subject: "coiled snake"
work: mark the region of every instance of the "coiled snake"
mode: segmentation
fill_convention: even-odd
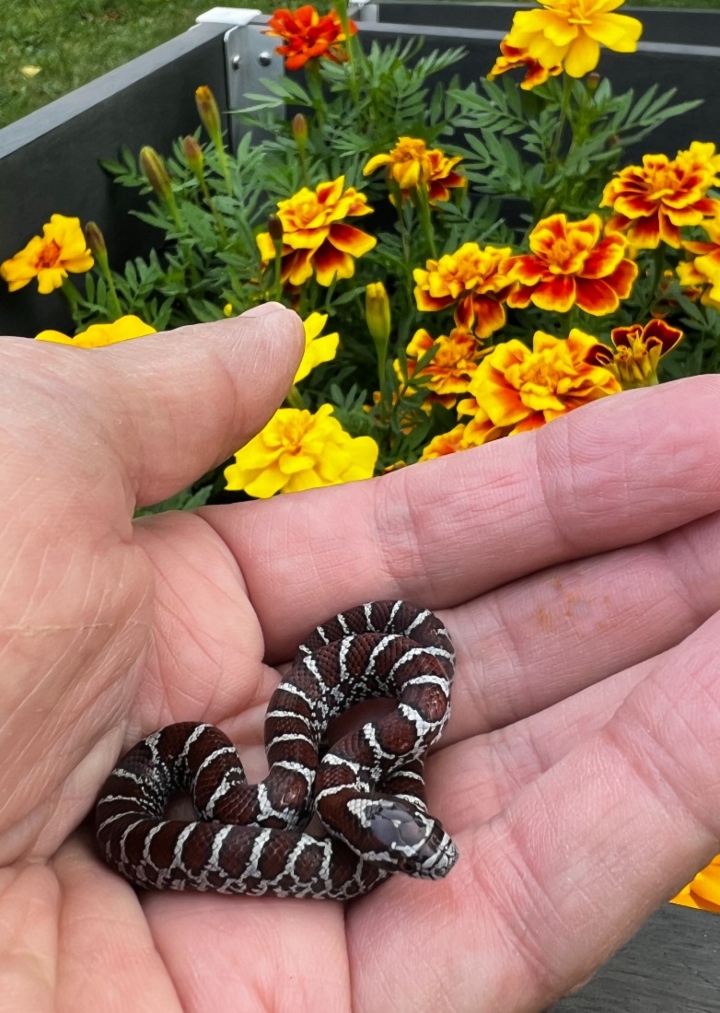
[[[220,730],[208,724],[182,723],[167,726],[138,743],[119,762],[104,785],[95,811],[98,847],[106,861],[130,881],[144,888],[341,899],[362,895],[395,871],[430,880],[445,877],[457,859],[457,849],[438,821],[426,814],[422,765],[427,750],[438,738],[448,718],[455,655],[447,630],[432,612],[401,601],[378,601],[354,608],[320,625],[299,649],[291,670],[270,698],[265,723],[265,741],[270,773],[260,784],[248,785],[234,745]],[[357,702],[376,697],[394,697],[398,702],[391,712],[342,737],[321,757],[321,743],[329,721]],[[191,822],[163,817],[170,799],[181,792],[188,792],[200,819]],[[318,836],[305,828],[315,814],[327,832]]]

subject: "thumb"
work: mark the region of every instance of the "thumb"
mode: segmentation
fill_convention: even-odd
[[[85,364],[101,373],[100,383],[89,388],[103,393],[96,407],[102,412],[104,433],[110,449],[118,455],[138,505],[157,502],[175,493],[230,456],[265,425],[288,391],[301,357],[304,344],[303,328],[298,316],[275,302],[252,309],[236,319],[194,325],[89,352]]]

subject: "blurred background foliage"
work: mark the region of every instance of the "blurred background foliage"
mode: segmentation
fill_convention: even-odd
[[[188,29],[198,15],[214,6],[212,0],[3,0],[0,25],[0,127],[11,122]],[[720,8],[720,0],[634,0],[628,7],[663,6],[715,9]],[[280,0],[247,0],[247,6],[267,11],[283,6],[300,6],[302,0],[289,4]]]

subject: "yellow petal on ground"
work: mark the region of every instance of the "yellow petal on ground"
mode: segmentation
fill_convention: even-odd
[[[25,78],[31,79],[41,72],[42,68],[38,66],[32,65],[26,65],[21,68],[21,72]]]

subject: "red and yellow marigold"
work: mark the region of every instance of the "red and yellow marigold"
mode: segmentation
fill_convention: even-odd
[[[598,65],[601,44],[616,52],[635,53],[642,30],[642,23],[635,18],[613,13],[624,0],[539,0],[543,9],[517,12],[514,16],[511,30],[506,39],[509,46],[526,52],[546,69],[560,65],[570,77],[582,77]]]
[[[341,176],[334,180],[321,183],[313,191],[305,187],[288,199],[278,203],[277,217],[282,225],[281,280],[293,286],[300,286],[314,274],[319,285],[329,286],[335,278],[351,278],[355,270],[355,258],[362,256],[376,245],[377,240],[359,229],[344,222],[345,218],[370,214],[373,209],[367,206],[367,198],[352,187],[344,188],[345,177]],[[270,232],[262,232],[256,238],[263,260],[269,263],[275,256],[275,245]]]
[[[33,278],[37,278],[38,290],[41,294],[48,294],[61,286],[68,273],[84,273],[93,266],[94,261],[78,218],[52,214],[50,221],[43,226],[43,236],[34,236],[25,248],[0,265],[0,274],[7,283],[10,292],[15,291],[27,285]]]
[[[482,361],[469,385],[468,392],[476,401],[483,417],[509,435],[536,429],[548,422],[589,402],[621,391],[621,385],[611,371],[598,363],[598,352],[613,353],[595,338],[575,328],[566,340],[538,331],[534,334],[532,351],[518,339],[497,345]]]
[[[417,268],[413,273],[416,284],[414,292],[418,309],[422,311],[437,311],[454,305],[456,323],[459,328],[473,333],[480,339],[486,338],[506,324],[506,315],[503,303],[508,297],[513,285],[510,275],[513,260],[511,248],[481,247],[476,243],[466,243],[454,253],[444,255],[437,260],[428,260],[425,269]]]
[[[56,330],[45,330],[37,334],[35,340],[44,341],[86,348],[98,348],[156,333],[156,329],[147,324],[135,315],[126,315],[111,323],[95,324],[72,337]]]
[[[682,262],[677,265],[677,273],[681,283],[685,287],[702,286],[701,302],[720,311],[720,215],[714,219],[702,223],[710,241],[685,241],[683,245],[685,250],[696,255],[693,260]]]
[[[448,157],[439,149],[429,149],[424,140],[407,136],[400,136],[397,144],[389,153],[379,154],[370,159],[363,169],[363,174],[367,176],[383,166],[388,166],[387,171],[400,188],[404,197],[420,187],[426,186],[430,202],[447,201],[450,197],[450,189],[463,186],[467,180],[461,175],[454,171],[454,167],[461,161],[461,157]]]
[[[489,80],[494,80],[498,76],[506,72],[520,68],[525,69],[526,73],[524,78],[520,85],[522,90],[530,90],[546,82],[550,76],[558,76],[563,70],[561,63],[546,67],[538,60],[531,56],[527,48],[521,48],[508,45],[507,36],[500,43],[501,54],[496,60],[491,70],[487,76]]]
[[[638,266],[626,257],[627,241],[618,233],[602,237],[602,221],[596,213],[579,222],[569,222],[565,214],[555,214],[538,222],[529,236],[530,253],[515,257],[509,279],[518,283],[508,296],[508,306],[526,308],[531,302],[540,309],[565,313],[575,305],[593,315],[604,315],[617,309],[620,300],[628,297],[638,272]]]
[[[603,348],[596,353],[596,360],[610,370],[617,376],[625,390],[654,385],[659,382],[657,372],[660,360],[674,348],[683,337],[683,331],[668,324],[663,319],[653,318],[646,325],[637,324],[611,329],[611,339],[615,348],[614,354]]]
[[[661,240],[675,248],[681,247],[680,227],[700,224],[720,211],[720,202],[707,196],[708,189],[720,183],[720,154],[716,154],[715,145],[710,143],[693,142],[688,150],[678,152],[673,160],[662,154],[643,156],[642,165],[629,166],[619,171],[605,187],[600,207],[611,207],[614,211],[607,224],[607,231],[622,231],[633,246],[640,249],[655,249]]]
[[[423,390],[429,392],[428,402],[436,401],[449,408],[455,405],[458,395],[465,393],[482,357],[488,350],[482,349],[479,341],[472,333],[455,328],[447,335],[441,335],[435,340],[426,329],[417,329],[406,349],[409,377],[417,379],[421,377],[426,379]],[[420,371],[416,372],[416,364],[433,346],[437,346],[432,358]],[[396,360],[395,369],[399,368]]]
[[[340,19],[335,9],[326,15],[320,15],[313,6],[308,4],[301,7],[294,11],[285,8],[275,11],[268,21],[268,27],[263,34],[284,39],[284,44],[276,47],[276,52],[285,57],[286,68],[291,71],[301,69],[310,59],[325,57],[340,63],[346,56],[342,43],[346,42],[346,36]],[[353,21],[348,20],[350,35],[356,34],[358,28]]]
[[[307,410],[292,408],[280,408],[264,429],[236,454],[234,461],[225,469],[226,489],[242,490],[252,497],[267,498],[279,493],[295,492],[372,477],[378,454],[378,444],[369,436],[351,437],[334,417],[332,405],[322,404],[314,415]]]

